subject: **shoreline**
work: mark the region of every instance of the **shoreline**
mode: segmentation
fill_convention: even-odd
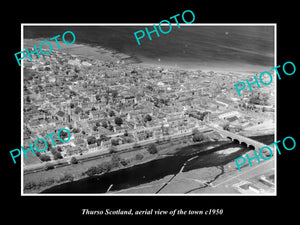
[[[197,194],[202,195],[215,193],[214,194],[230,193],[241,194],[241,193],[227,186],[224,186],[220,189],[215,187],[226,181],[234,178],[232,177],[239,175],[240,172],[235,169],[235,164],[234,160],[223,165],[206,167],[203,167],[187,171],[183,171],[183,167],[179,173],[172,175],[168,175],[158,180],[154,180],[150,182],[142,184],[132,187],[120,190],[111,191],[112,194],[124,194],[122,195],[131,194],[156,194],[158,189],[161,194]],[[227,155],[233,154],[237,151],[239,151],[238,147],[231,147],[214,153],[229,156]],[[275,134],[269,131],[262,133],[256,136],[273,135]],[[244,169],[243,173],[247,173],[246,169],[247,170],[253,168],[248,165]],[[249,149],[243,153],[246,154],[254,150]],[[269,161],[263,161],[265,166]],[[215,190],[213,188],[217,188]],[[222,189],[223,188],[227,190]]]
[[[158,67],[166,69],[189,71],[200,71],[207,72],[212,71],[218,73],[231,73],[243,75],[247,75],[259,73],[263,71],[269,70],[271,67],[242,63],[237,64],[230,62],[225,64],[225,62],[217,63],[211,65],[207,65],[199,64],[202,62],[184,62],[180,59],[170,58],[163,62],[159,59],[153,59],[142,56],[135,54],[131,54],[123,52],[110,48],[104,47],[100,45],[88,43],[80,42],[75,43],[71,45],[67,45],[61,41],[59,41],[61,48],[62,49],[58,49],[56,42],[49,40],[52,45],[54,51],[60,51],[87,58],[91,59],[102,60],[106,61],[109,60],[120,60],[122,59],[130,61],[130,65],[149,68],[149,67],[157,69]],[[24,38],[23,45],[23,50],[26,48],[31,48],[35,45],[38,46],[40,42],[44,40],[43,38],[29,39]],[[165,59],[161,60],[164,61]]]
[[[193,63],[186,62],[180,63],[169,60],[163,63],[161,61],[157,61],[153,59],[147,59],[144,57],[141,58],[142,62],[136,65],[138,65],[144,67],[155,67],[155,68],[159,67],[164,69],[177,70],[191,71],[192,72],[198,71],[207,72],[205,73],[212,71],[216,73],[222,73],[229,74],[229,73],[233,74],[248,75],[260,73],[263,71],[269,70],[271,67],[258,66],[249,64],[241,64],[232,66],[224,65],[224,63],[217,64],[206,66],[208,65],[200,65],[197,63]]]
[[[139,165],[163,158],[173,156],[171,155],[158,155],[158,156],[154,158],[150,158],[144,161],[136,163],[136,164],[129,165],[117,168],[114,168],[109,171],[110,172],[104,172],[99,174],[93,175],[95,176],[99,176],[110,173],[111,172],[120,171],[118,170],[126,169]],[[87,175],[84,175],[84,176],[77,178],[75,178],[71,181],[66,181],[62,182],[47,186],[48,187],[42,188],[40,189],[38,193],[36,193],[34,192],[33,194],[49,194],[47,193],[41,193],[44,191],[53,187],[61,185],[67,183],[71,182],[75,182],[84,179],[91,177]],[[33,193],[25,193],[27,194],[31,194]],[[103,193],[98,193],[101,194],[105,194]],[[62,194],[64,193],[60,193],[58,194]],[[67,192],[66,194],[68,194]],[[51,193],[50,194],[51,196]]]
[[[55,41],[49,41],[53,43],[53,49],[59,52],[59,51],[66,52],[70,54],[87,58],[93,58],[99,60],[110,60],[108,61],[116,60],[119,53],[115,50],[111,49],[104,48],[100,46],[88,44],[81,43],[69,45],[65,45],[63,42],[59,42],[61,46],[61,49],[58,49]],[[144,161],[139,162],[135,161],[133,165],[121,166],[117,168],[112,169],[110,172],[116,171],[124,169],[149,162],[155,160],[166,157],[168,156],[156,155],[150,157],[147,155],[149,158]],[[158,66],[157,64],[153,64],[146,62],[140,63],[129,63],[129,65],[138,66],[145,66],[149,68],[149,66],[157,68]],[[41,41],[41,37],[40,39],[24,39],[24,46],[34,43],[38,45],[37,41]],[[51,187],[63,184],[69,182],[67,181],[56,183],[53,184],[41,189],[45,190]],[[193,68],[187,68],[175,67],[176,69],[183,70],[199,70],[206,71],[202,68],[197,69]],[[174,150],[172,146],[170,146],[165,150],[168,154]],[[76,177],[72,180],[75,181],[85,178],[89,176]],[[166,68],[170,68],[174,69],[173,65],[163,65],[162,67]],[[125,57],[133,58],[137,56],[130,56],[124,53],[120,53]],[[211,69],[207,69],[209,71],[213,71],[215,72],[219,70]],[[96,162],[96,160],[101,161],[100,159],[91,160]],[[245,131],[245,133],[252,133],[249,131]],[[143,151],[142,149],[133,152]],[[224,70],[220,72],[225,73]],[[111,157],[109,155],[106,159]],[[257,133],[258,132],[254,133],[258,136]],[[71,168],[68,165],[67,168]]]
[[[151,161],[162,159],[168,157],[174,156],[178,152],[178,148],[192,147],[194,145],[199,145],[206,144],[206,142],[202,142],[200,143],[196,143],[191,145],[190,143],[184,144],[177,144],[167,143],[167,147],[165,144],[157,145],[158,150],[158,154],[153,155],[149,154],[146,156],[144,152],[144,160],[139,161],[137,160],[132,163],[128,163],[128,165],[124,166],[119,165],[118,167],[113,168],[109,171],[104,173],[93,175],[95,176],[99,176],[124,169],[125,169],[147,163]],[[54,186],[57,186],[70,181],[59,182],[55,181],[52,185],[42,186],[40,188],[36,188],[24,190],[24,194],[39,193]],[[96,166],[102,162],[106,161],[112,156],[108,156],[103,158],[90,160],[88,163],[92,163]],[[79,176],[75,176],[71,182],[83,179],[90,177],[86,175],[81,175]],[[136,154],[141,153],[145,149],[137,149],[136,151],[130,152]],[[119,154],[122,159],[127,157],[121,157],[125,155],[129,152],[120,152]],[[84,167],[76,169],[77,173],[80,169],[80,173],[85,172]],[[224,143],[215,144],[211,142],[213,148],[218,146],[224,144]],[[206,150],[210,147],[205,146],[205,149],[201,149],[201,150],[196,152],[201,152]],[[37,174],[45,172],[46,171],[40,171],[33,174],[34,177]],[[65,169],[72,166],[72,164],[65,166]],[[25,174],[22,176],[29,176],[32,174]],[[76,165],[80,166],[80,162]],[[220,139],[219,142],[223,142]],[[187,139],[182,139],[185,140]],[[86,162],[81,162],[84,163]]]

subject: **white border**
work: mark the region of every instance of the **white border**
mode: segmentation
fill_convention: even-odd
[[[23,155],[21,158],[21,196],[277,196],[277,152],[273,151],[276,152],[274,160],[275,160],[275,194],[211,194],[117,194],[119,193],[111,194],[104,193],[92,194],[59,194],[61,193],[54,194],[24,193],[23,181]],[[154,24],[155,23],[21,23],[21,51],[23,51],[24,26],[149,26],[158,25],[158,23]],[[195,23],[187,24],[183,23],[179,26],[274,26],[274,68],[277,64],[277,23],[200,23]],[[23,95],[23,61],[21,61],[21,146],[23,146]],[[277,140],[277,79],[275,79],[275,140]],[[172,26],[178,25],[175,23],[171,23]],[[169,24],[160,24],[163,26],[167,26]],[[258,165],[252,169],[255,169],[261,165]],[[239,176],[245,173],[243,173],[236,175]],[[227,179],[229,180],[234,178],[234,177]],[[226,180],[221,183],[228,181]]]

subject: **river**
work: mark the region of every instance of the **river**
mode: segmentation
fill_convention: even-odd
[[[144,184],[161,179],[168,175],[176,175],[181,170],[184,172],[205,167],[220,166],[224,165],[232,161],[236,158],[243,154],[249,149],[236,143],[226,143],[202,153],[200,148],[198,153],[193,150],[190,151],[184,148],[184,153],[181,149],[175,154],[167,157],[155,160],[142,164],[119,170],[110,172],[106,174],[86,178],[71,182],[58,185],[43,191],[42,193],[105,193],[110,187],[112,184],[110,191],[116,191]],[[252,138],[266,144],[267,145],[274,142],[274,135],[265,135],[261,136],[250,137]],[[230,148],[235,148],[239,146],[239,149],[229,154],[218,154],[217,152]],[[209,147],[213,143],[208,143],[205,147]]]

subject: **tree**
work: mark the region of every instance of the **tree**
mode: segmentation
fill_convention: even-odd
[[[57,151],[62,152],[62,148],[59,146],[58,148],[57,146]]]
[[[61,139],[63,140],[68,137],[69,137],[68,132],[67,132],[63,130],[64,131],[61,131],[59,135],[60,135]]]
[[[77,164],[78,162],[77,158],[73,156],[74,157],[72,157],[70,162],[72,163],[70,164]]]
[[[262,93],[261,96],[261,100],[264,106],[265,105],[269,105],[269,98],[270,98],[269,94],[265,93]]]
[[[79,133],[80,131],[80,129],[76,128],[75,128],[71,131],[74,133]]]
[[[111,158],[111,163],[112,167],[118,167],[121,159],[120,158],[119,154],[115,153],[114,153]]]
[[[111,170],[112,167],[111,162],[105,161],[104,162],[100,164],[102,168],[103,172],[107,172]]]
[[[46,163],[44,169],[45,167],[45,171],[46,170],[54,169],[54,165],[50,163]]]
[[[135,140],[131,137],[125,136],[123,139],[125,143],[133,143],[134,141]]]
[[[113,146],[115,146],[119,145],[119,140],[117,139],[111,139],[111,142]]]
[[[135,157],[136,160],[141,160],[145,157],[140,153],[137,153]]]
[[[100,138],[96,140],[97,146],[100,146],[102,141]]]
[[[199,133],[195,133],[193,136],[193,141],[196,142],[200,142],[204,140],[204,136],[200,131]]]
[[[39,159],[44,162],[46,162],[51,160],[50,156],[49,156],[45,154],[40,154]]]
[[[142,146],[138,144],[139,143],[134,143],[133,148],[140,148]]]
[[[31,101],[30,96],[27,96],[26,99],[26,100],[29,104]]]
[[[54,154],[54,160],[61,159],[63,158],[60,152],[56,151]]]
[[[128,161],[127,160],[123,158],[123,159],[120,160],[121,165],[124,166],[128,165]]]
[[[75,114],[78,114],[83,111],[80,107],[76,107],[75,112]]]
[[[109,125],[108,128],[110,131],[114,131],[114,127],[111,125]]]
[[[239,132],[243,130],[243,127],[240,125],[236,125],[238,126],[235,126],[234,130],[235,132]]]
[[[77,66],[75,66],[74,70],[77,74],[78,73],[80,72],[80,68]]]
[[[100,101],[101,99],[101,95],[99,94],[98,93],[95,97],[97,101]]]
[[[85,173],[85,174],[89,176],[93,176],[97,174],[98,172],[98,170],[96,166],[93,166],[89,168]]]
[[[123,124],[123,120],[119,117],[115,117],[115,124],[119,126],[122,124]]]
[[[103,127],[106,128],[108,127],[107,121],[103,121],[102,124]]]
[[[147,122],[152,120],[152,117],[148,114],[144,117],[144,121]]]
[[[229,131],[229,126],[231,125],[227,122],[225,123],[224,123],[222,127],[223,127],[223,130],[225,130]]]
[[[267,105],[268,105],[269,101],[268,103],[269,98],[269,94],[262,92],[261,92],[257,90],[257,91],[254,92],[256,93],[252,93],[250,98],[249,101],[250,104]]]
[[[153,143],[149,145],[147,150],[149,150],[147,151],[151,154],[156,154],[158,151],[155,144],[154,145]]]
[[[96,138],[93,136],[89,136],[87,139],[87,143],[90,145],[96,143]]]
[[[110,118],[111,117],[115,116],[115,112],[111,110],[109,113]]]
[[[98,131],[98,127],[96,126],[94,126],[93,129],[94,131]]]
[[[47,145],[48,145],[47,151],[51,151],[50,152],[54,149],[52,145],[49,141],[47,141]]]
[[[112,93],[112,97],[115,98],[118,96],[118,91],[117,90],[113,90],[111,93]]]
[[[101,134],[99,139],[102,141],[106,141],[110,139],[111,138],[109,138],[103,134]]]
[[[117,152],[117,148],[115,146],[111,146],[109,149],[109,153],[112,153],[110,154],[115,153]]]
[[[193,135],[198,134],[201,132],[196,128],[195,127],[192,131],[192,133]]]
[[[62,182],[66,181],[70,181],[70,182],[74,180],[74,176],[68,173],[65,173],[62,177],[61,176],[59,181]]]
[[[77,94],[75,91],[71,90],[70,93],[71,96],[76,96]]]

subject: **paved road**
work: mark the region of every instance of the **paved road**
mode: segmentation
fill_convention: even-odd
[[[229,186],[242,180],[246,180],[253,177],[263,174],[270,171],[274,169],[274,157],[267,161],[263,161],[259,164],[252,167],[246,167],[242,168],[242,171],[238,171],[233,175],[229,177],[221,178],[211,184],[212,187],[217,187],[222,186],[229,185]]]

